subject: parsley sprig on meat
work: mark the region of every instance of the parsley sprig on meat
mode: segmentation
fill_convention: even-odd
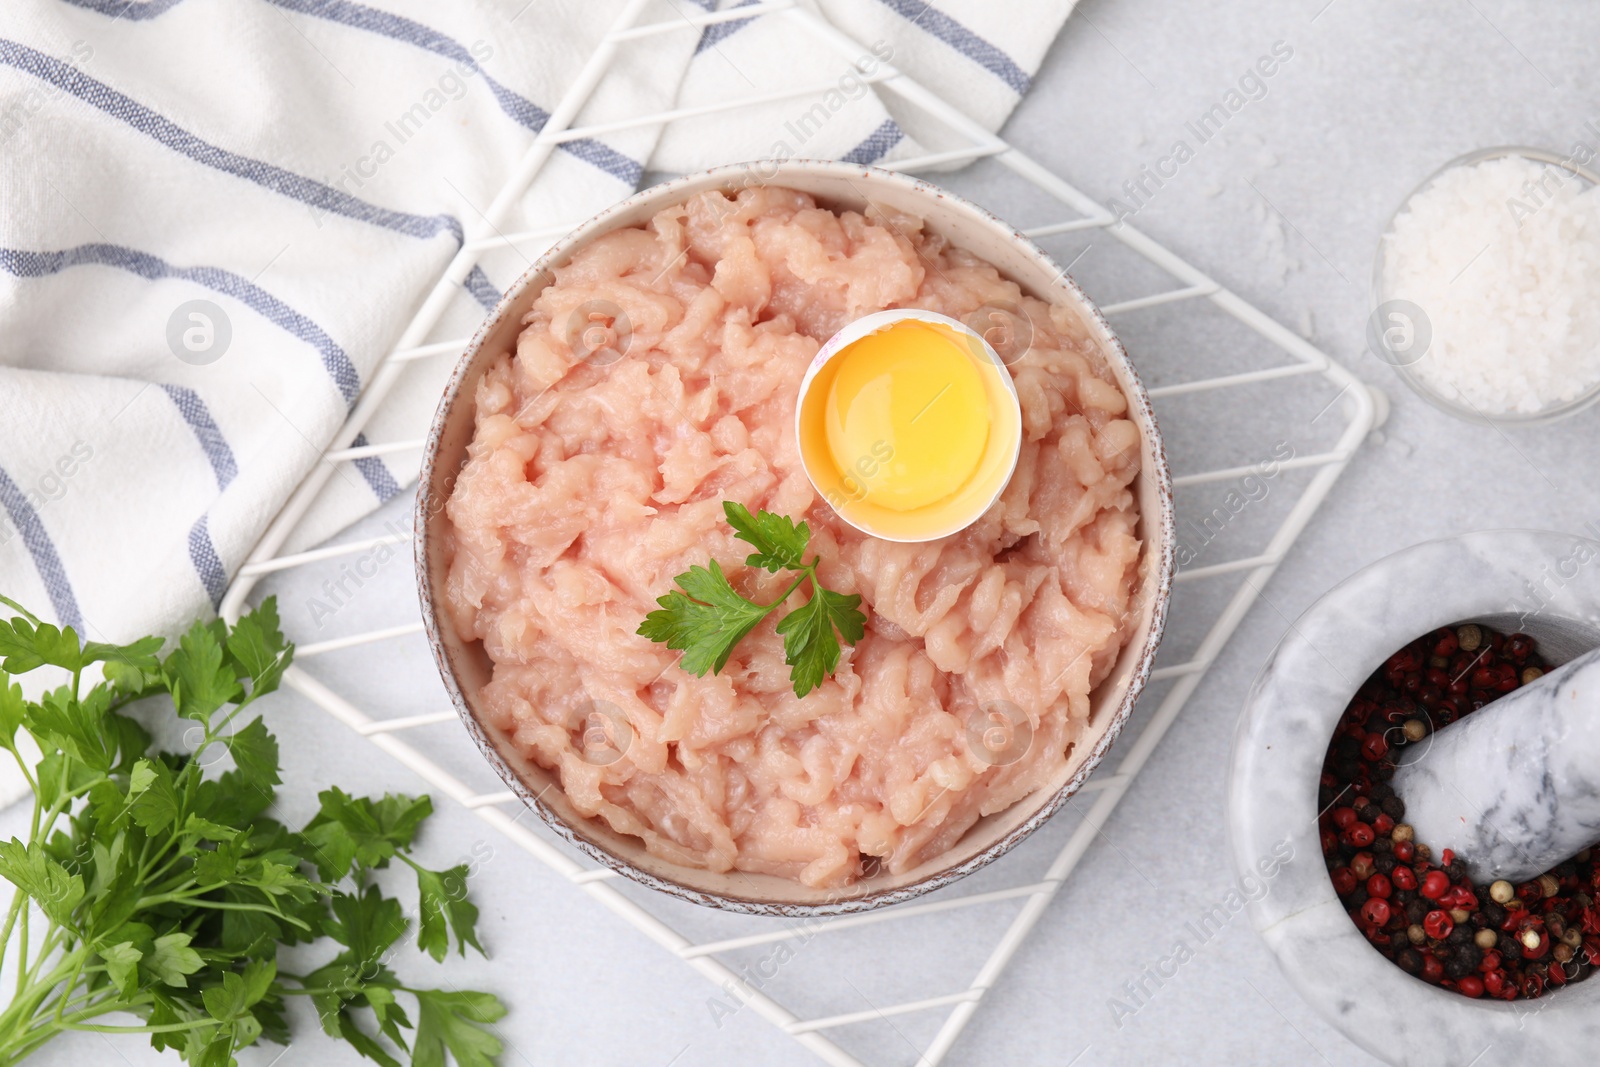
[[[757,548],[745,561],[775,574],[784,569],[798,575],[777,599],[764,605],[747,600],[734,589],[715,559],[674,577],[677,588],[656,600],[660,608],[647,614],[636,633],[683,652],[681,667],[695,676],[722,671],[734,647],[805,582],[811,583],[812,597],[780,619],[776,629],[783,639],[795,694],[803,698],[835,670],[841,655],[840,636],[851,646],[862,639],[865,623],[858,594],[844,595],[823,587],[816,574],[818,559],[804,560],[810,537],[808,524],[762,510],[754,515],[742,504],[724,501],[724,512],[737,537]]]
[[[192,1067],[229,1067],[237,1050],[263,1039],[288,1043],[287,998],[309,997],[325,1031],[382,1065],[442,1067],[447,1049],[462,1067],[488,1067],[502,1049],[490,1026],[505,1010],[490,993],[409,987],[389,967],[410,925],[399,900],[384,895],[373,875],[395,859],[414,871],[419,892],[417,947],[439,961],[451,947],[478,949],[475,907],[466,899],[466,866],[436,872],[420,866],[410,854],[418,830],[432,810],[428,797],[353,798],[334,787],[320,794],[320,812],[298,833],[269,817],[279,779],[279,745],[250,705],[276,688],[292,656],[270,599],[230,629],[220,622],[196,623],[165,657],[159,636],[120,646],[81,641],[75,631],[41,622],[8,598],[0,599],[20,615],[0,624],[0,743],[16,761],[34,793],[28,840],[0,842],[0,874],[17,888],[0,929],[0,955],[10,967],[0,981],[15,992],[0,1015],[0,1065],[16,1063],[65,1030],[147,1035],[154,1048],[176,1050]],[[125,708],[148,699],[197,724],[202,735],[192,754],[153,750],[151,734]],[[338,949],[326,962],[301,975],[279,967],[278,947],[298,944]],[[51,666],[67,673],[70,681],[30,701],[12,677]],[[198,757],[225,743],[233,767],[213,774]],[[29,761],[23,735],[35,741],[42,758]],[[104,681],[84,685],[97,663]]]

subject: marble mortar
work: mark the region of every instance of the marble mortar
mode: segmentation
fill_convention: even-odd
[[[1230,838],[1237,871],[1253,874],[1258,860],[1289,842],[1294,850],[1262,898],[1250,904],[1251,920],[1300,994],[1354,1043],[1395,1065],[1576,1064],[1590,1062],[1600,1034],[1600,979],[1577,983],[1530,1002],[1475,1001],[1409,976],[1376,952],[1350,920],[1336,896],[1321,855],[1317,823],[1318,781],[1324,754],[1338,719],[1361,682],[1399,647],[1432,629],[1469,621],[1534,636],[1547,659],[1557,665],[1600,646],[1600,542],[1548,532],[1492,530],[1416,545],[1371,564],[1328,592],[1292,625],[1253,685],[1236,728],[1231,757],[1228,804]]]

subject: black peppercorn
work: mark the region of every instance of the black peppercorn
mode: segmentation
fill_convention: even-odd
[[[1489,898],[1487,887],[1480,887],[1476,894],[1481,902],[1486,926],[1498,929],[1504,921],[1507,915],[1506,909]]]
[[[1383,813],[1388,815],[1397,823],[1402,821],[1406,810],[1404,802],[1390,789],[1388,797],[1380,803]]]
[[[1458,979],[1472,973],[1473,967],[1468,965],[1466,961],[1459,956],[1451,954],[1443,960],[1443,967],[1445,976],[1452,979]]]
[[[1523,955],[1523,947],[1518,939],[1507,933],[1501,933],[1498,941],[1497,948],[1504,960],[1510,961],[1521,960]]]
[[[1456,924],[1446,939],[1447,943],[1454,945],[1471,944],[1475,933],[1467,923]]]
[[[1422,971],[1423,963],[1421,955],[1414,948],[1404,948],[1395,956],[1395,963],[1408,974],[1416,975]]]
[[[1393,852],[1394,840],[1390,837],[1385,836],[1376,838],[1369,849],[1376,854],[1388,854]]]
[[[1406,913],[1408,921],[1413,924],[1421,924],[1429,911],[1433,910],[1433,903],[1419,896],[1409,901],[1406,905]]]
[[[1448,865],[1442,868],[1453,884],[1459,881],[1466,877],[1467,869],[1464,861],[1457,857]]]
[[[1375,870],[1386,875],[1394,870],[1396,863],[1392,853],[1380,852],[1374,856],[1374,866]]]

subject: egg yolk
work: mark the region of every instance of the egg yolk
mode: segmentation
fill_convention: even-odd
[[[975,472],[984,454],[990,428],[989,404],[981,374],[969,352],[945,333],[920,322],[906,321],[853,342],[835,358],[840,362],[825,400],[825,434],[831,458],[848,485],[862,487],[862,499],[896,511],[914,510],[951,497]]]

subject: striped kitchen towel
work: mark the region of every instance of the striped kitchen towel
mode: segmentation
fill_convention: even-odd
[[[329,445],[378,365],[463,242],[494,235],[483,214],[607,31],[638,0],[8,0],[0,9],[0,590],[90,638],[115,642],[173,629],[214,607],[266,526]],[[596,137],[564,140],[500,232],[548,231],[578,221],[633,191],[645,175],[783,154],[877,162],[945,149],[940,133],[856,76],[772,3],[726,0],[729,19],[695,27],[717,0],[646,0],[635,24],[673,24],[673,30],[629,39],[576,123],[607,127]],[[804,0],[862,45],[863,69],[888,59],[995,129],[1020,99],[1074,0]],[[291,548],[320,541],[401,491],[416,477],[417,453],[377,453],[338,465]],[[414,440],[422,436],[452,362],[446,354],[415,361],[355,445]],[[435,340],[466,336],[549,236],[486,253],[433,333]],[[629,117],[811,85],[816,94],[653,126],[625,125]]]

